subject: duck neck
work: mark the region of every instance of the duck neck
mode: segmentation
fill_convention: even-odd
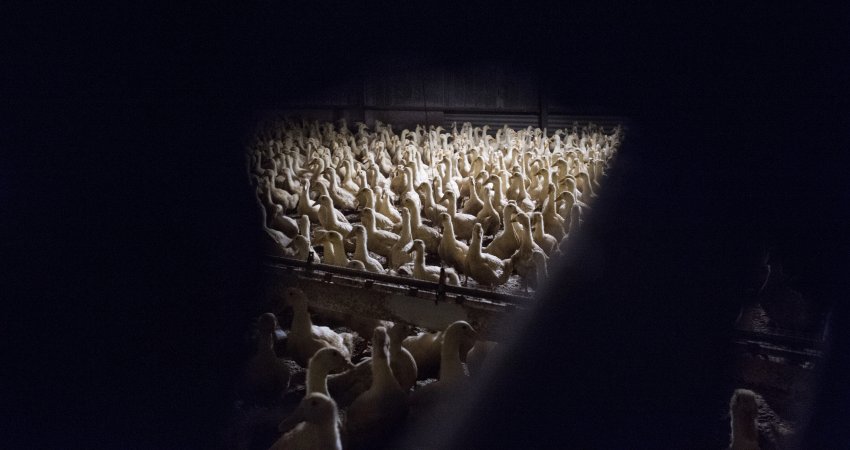
[[[457,203],[455,197],[451,195],[447,197],[448,202],[447,211],[450,215],[452,218],[456,216],[457,212]]]
[[[330,397],[327,384],[327,376],[329,371],[325,364],[314,362],[315,363],[309,364],[306,382],[306,394],[316,393],[317,392]]]
[[[424,271],[425,269],[425,258],[424,251],[421,251],[417,250],[416,249],[414,258],[415,264],[416,269]]]
[[[545,235],[543,221],[541,220],[537,220],[537,224],[533,232],[534,239],[537,241],[543,241]]]
[[[527,221],[521,224],[523,228],[522,233],[522,240],[521,245],[524,253],[530,254],[532,250],[532,240],[533,238],[530,223]]]
[[[291,333],[297,335],[309,335],[312,327],[312,323],[306,303],[302,304],[293,305],[293,316],[291,329]]]
[[[334,256],[334,260],[338,263],[337,264],[342,266],[347,264],[348,260],[342,241],[337,241],[332,242]]]
[[[412,235],[409,216],[404,216],[403,214],[402,218],[401,235],[400,233],[399,243],[401,246],[405,245],[412,240]]]
[[[469,251],[469,255],[470,255],[476,258],[480,258],[482,253],[481,242],[481,237],[476,233],[474,231],[470,240]]]
[[[551,190],[548,194],[544,203],[543,211],[542,212],[546,215],[552,216],[556,213],[555,208],[556,199],[554,190]]]
[[[444,230],[444,238],[448,239],[450,243],[455,244],[457,243],[451,219],[450,217],[449,219],[445,221]]]
[[[372,386],[381,389],[388,386],[398,386],[398,383],[392,373],[389,360],[387,355],[376,353],[372,358],[371,362],[372,366],[373,384]]]
[[[441,356],[439,380],[444,382],[447,381],[451,382],[459,379],[465,376],[460,358],[460,343],[458,337],[444,335],[441,350]]]
[[[309,208],[311,206],[309,196],[307,191],[308,187],[307,187],[306,182],[302,187],[298,204],[298,211],[303,215]]]
[[[432,208],[435,206],[434,199],[432,195],[432,193],[431,188],[426,186],[424,189],[425,205]]]
[[[299,226],[299,234],[306,238],[309,244],[311,234],[310,223],[309,218],[303,215],[302,215],[298,222]]]
[[[412,228],[417,228],[421,227],[421,219],[419,209],[415,207],[411,208],[409,208],[411,216],[411,224]]]
[[[492,214],[494,210],[494,208],[492,202],[493,195],[489,193],[485,195],[485,199],[483,203],[484,205],[483,211],[487,214]]]
[[[743,447],[737,447],[749,442],[758,442],[758,434],[756,422],[756,418],[738,415],[734,415],[732,421],[732,439],[731,448],[736,450]]]
[[[324,217],[325,221],[329,224],[327,228],[334,229],[338,228],[338,223],[335,212],[335,208],[332,205],[328,207],[324,205],[320,205],[320,211]]]
[[[470,197],[468,201],[477,202],[481,202],[481,200],[478,194],[477,190],[477,186],[475,182],[474,177],[470,179],[470,190],[469,188]]]
[[[363,216],[362,224],[366,230],[368,235],[376,233],[377,229],[375,221],[374,214],[369,214],[368,216],[366,215]]]
[[[369,189],[364,192],[361,196],[364,200],[364,207],[366,207],[370,208],[374,210],[375,208],[375,199],[373,191]]]
[[[344,182],[348,182],[353,181],[354,169],[353,160],[352,162],[353,155],[349,154],[345,161],[346,161],[345,166],[345,171]]]
[[[367,245],[367,235],[364,231],[363,233],[359,233],[356,237],[356,243],[354,255],[354,259],[363,261],[365,262],[367,258],[368,254]]]

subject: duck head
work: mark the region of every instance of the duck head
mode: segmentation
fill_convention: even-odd
[[[328,347],[324,347],[316,352],[312,358],[310,358],[309,365],[317,364],[321,364],[328,368],[329,373],[337,373],[354,367],[354,364],[343,355],[336,348]]]
[[[450,190],[446,190],[443,195],[443,196],[437,201],[441,203],[444,201],[448,200],[451,202],[455,202],[456,204],[456,197],[454,192]]]
[[[319,202],[321,206],[323,206],[327,208],[333,208],[333,203],[331,199],[328,195],[321,195],[319,198]]]
[[[350,240],[353,238],[361,239],[362,237],[366,235],[366,230],[364,226],[360,224],[356,224],[352,226],[351,230],[346,236],[346,240]]]
[[[270,333],[274,331],[278,324],[277,320],[274,314],[269,312],[270,313],[265,313],[260,316],[257,321],[257,327],[259,332],[266,333]]]
[[[331,398],[319,393],[313,393],[304,397],[294,412],[278,425],[278,431],[284,433],[290,430],[300,423],[305,422],[317,424],[333,422],[338,414],[336,403]]]
[[[410,243],[406,245],[402,250],[409,254],[416,252],[419,252],[420,254],[424,254],[425,246],[424,242],[419,239],[415,239]]]
[[[285,288],[283,295],[285,302],[295,309],[302,308],[302,307],[306,309],[308,301],[306,295],[300,289],[294,288]]]
[[[444,229],[450,225],[451,223],[451,217],[448,213],[444,212],[443,212],[439,214],[440,223],[443,227]]]
[[[459,340],[459,342],[465,342],[474,341],[477,337],[477,333],[469,323],[465,321],[456,321],[448,326],[445,332],[446,338],[454,338]]]

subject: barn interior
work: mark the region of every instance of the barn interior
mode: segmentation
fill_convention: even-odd
[[[504,348],[486,372],[429,418],[404,423],[396,435],[364,445],[369,448],[725,448],[735,438],[765,448],[827,448],[850,438],[839,422],[848,416],[848,309],[846,304],[846,228],[847,68],[842,16],[792,6],[785,9],[582,5],[534,10],[494,5],[431,6],[295,5],[258,1],[199,10],[179,5],[135,6],[126,11],[85,12],[86,22],[36,14],[46,25],[26,28],[16,37],[30,46],[8,100],[17,110],[9,128],[23,170],[5,175],[19,224],[4,240],[8,268],[24,270],[13,278],[10,318],[33,316],[42,331],[19,319],[4,328],[38,350],[20,350],[20,378],[38,387],[13,392],[16,415],[10,441],[24,447],[268,448],[298,426],[293,415],[305,396],[309,357],[295,357],[282,345],[290,386],[259,401],[243,396],[244,374],[270,321],[274,337],[290,336],[298,296],[303,294],[315,325],[356,336],[348,363],[359,364],[385,336],[351,317],[410,325],[412,334],[443,330],[460,319]],[[420,252],[436,277],[431,281],[387,267],[391,259],[373,251],[380,273],[330,263],[316,233],[330,234],[321,220],[309,220],[312,253],[302,262],[288,245],[301,230],[297,203],[288,211],[289,189],[324,171],[288,180],[282,168],[295,165],[287,133],[298,153],[332,161],[330,180],[357,180],[347,163],[366,165],[370,147],[382,135],[419,146],[420,160],[444,176],[450,163],[438,164],[446,144],[491,145],[508,174],[480,179],[490,196],[519,169],[520,185],[532,194],[543,192],[536,171],[547,163],[559,182],[585,171],[587,180],[556,185],[556,202],[534,198],[512,229],[521,231],[548,207],[567,220],[566,187],[587,206],[570,241],[569,219],[556,240],[560,255],[547,254],[546,277],[511,271],[506,285],[461,281],[467,266],[452,267],[437,251]],[[549,152],[545,163],[515,157],[511,145]],[[44,42],[69,38],[83,52],[49,52]],[[455,207],[462,212],[470,195],[459,176]],[[353,225],[362,224],[360,204],[339,213]],[[501,220],[477,243],[486,248],[506,226]],[[440,220],[440,208],[419,209],[426,226]],[[410,389],[410,395],[440,379],[438,369]],[[344,418],[350,411],[331,391],[330,400]],[[333,143],[345,129],[354,140]],[[347,263],[356,256],[342,241]],[[461,367],[474,377],[467,355]]]

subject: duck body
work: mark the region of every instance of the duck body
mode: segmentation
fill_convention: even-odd
[[[443,235],[438,250],[438,254],[443,262],[449,266],[460,272],[465,272],[465,262],[469,249],[466,244],[457,240],[454,233],[451,217],[446,213],[441,213],[440,218],[440,222],[443,226]]]
[[[392,435],[407,416],[408,408],[407,396],[398,383],[392,372],[389,357],[389,340],[386,329],[382,327],[377,327],[372,337],[373,353],[371,362],[372,374],[372,382],[370,388],[356,399],[348,409],[346,427],[350,441],[353,447],[362,448],[372,448]]]
[[[413,272],[413,277],[420,280],[436,282],[440,282],[440,276],[441,268],[437,266],[427,266],[425,263],[425,245],[421,240],[417,239],[412,242],[409,252],[414,253]],[[460,285],[458,275],[451,269],[445,269],[446,277],[446,283],[456,285]]]
[[[433,411],[438,404],[444,402],[450,395],[463,392],[468,385],[469,378],[465,371],[461,360],[462,344],[467,343],[472,344],[476,336],[474,329],[466,321],[457,321],[448,326],[443,334],[440,350],[439,380],[414,391],[410,398],[411,407],[416,410],[417,415],[427,414],[427,410]]]
[[[388,258],[390,268],[397,271],[402,266],[413,262],[413,256],[406,250],[413,239],[411,230],[410,215],[408,208],[403,208],[402,212],[403,220],[402,218],[401,234],[399,238],[393,245],[390,250],[390,254]]]
[[[519,240],[514,229],[511,225],[511,219],[519,212],[515,204],[509,203],[503,210],[502,218],[504,226],[490,243],[483,251],[500,259],[505,259],[510,257],[519,247]]]
[[[306,297],[301,290],[293,288],[287,288],[284,295],[288,303],[293,307],[294,313],[291,329],[287,337],[287,352],[301,367],[307,367],[310,359],[318,351],[323,348],[330,347],[339,351],[346,359],[350,360],[352,343],[351,336],[347,334],[339,334],[327,327],[313,325],[308,310]]]
[[[427,251],[433,254],[437,253],[442,236],[435,228],[422,224],[417,204],[408,198],[403,200],[404,207],[408,208],[411,214],[411,229],[414,239],[422,240]]]
[[[380,230],[375,226],[374,217],[374,211],[370,208],[364,208],[361,216],[362,220],[362,224],[365,228],[369,244],[371,250],[380,255],[389,258],[392,252],[392,246],[401,238],[397,234],[384,230]]]
[[[482,252],[481,247],[481,241],[483,237],[483,232],[480,224],[476,224],[474,229],[469,252],[466,259],[465,269],[464,273],[471,277],[477,282],[485,286],[494,286],[504,284],[510,276],[512,269],[510,259],[502,260],[492,255]]]
[[[357,224],[353,226],[352,231],[347,237],[356,239],[356,244],[355,251],[353,255],[353,259],[361,262],[367,271],[378,273],[383,273],[384,269],[380,262],[369,255],[368,247],[367,245],[368,241],[366,229],[363,225]]]

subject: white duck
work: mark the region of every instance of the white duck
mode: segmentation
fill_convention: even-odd
[[[558,240],[553,236],[545,232],[545,226],[542,213],[536,210],[532,215],[532,230],[534,241],[544,252],[546,255],[550,255],[554,250],[558,243]]]
[[[285,210],[290,210],[295,209],[298,201],[298,197],[282,189],[275,188],[275,177],[269,176],[267,179],[267,191],[269,195],[274,201],[276,203],[282,205]]]
[[[467,183],[464,185],[468,186],[468,194],[469,196],[466,200],[462,209],[463,214],[477,215],[483,208],[484,204],[478,195],[478,186],[474,177],[469,177]]]
[[[472,232],[472,228],[478,219],[474,215],[457,212],[457,206],[456,193],[452,191],[446,191],[440,201],[447,201],[447,213],[451,216],[454,227],[455,234],[462,239],[470,239]]]
[[[424,242],[427,250],[432,254],[437,252],[441,238],[441,234],[435,228],[422,224],[419,212],[418,206],[413,200],[408,197],[403,200],[403,206],[409,209],[411,216],[411,230],[415,239],[419,239]]]
[[[412,254],[408,253],[406,249],[413,239],[411,228],[410,211],[406,208],[402,208],[402,224],[400,238],[395,242],[391,248],[390,256],[388,258],[388,264],[392,270],[398,271],[400,267],[413,262]]]
[[[477,224],[481,224],[483,232],[487,235],[494,235],[499,231],[501,219],[499,214],[494,208],[492,201],[492,189],[488,186],[483,189],[484,207],[477,215]]]
[[[326,230],[335,231],[343,235],[350,233],[352,226],[348,221],[339,221],[337,215],[337,210],[335,209],[331,199],[326,195],[321,195],[319,198],[319,222]]]
[[[297,363],[303,367],[307,367],[310,359],[320,349],[330,347],[339,351],[345,359],[350,360],[353,343],[353,336],[348,333],[339,334],[327,327],[313,325],[308,308],[308,301],[305,295],[299,288],[287,288],[284,292],[284,299],[293,309],[293,316],[291,328],[287,338],[287,351]]]
[[[366,270],[377,273],[383,273],[384,269],[379,261],[369,255],[367,231],[363,225],[359,224],[354,224],[352,230],[346,238],[356,240],[355,250],[352,258],[363,263]]]
[[[277,204],[273,204],[272,207],[271,213],[268,217],[268,227],[282,232],[287,236],[291,238],[298,234],[298,226],[295,220],[283,214],[283,207]]]
[[[485,365],[488,360],[490,355],[498,345],[497,342],[485,340],[477,340],[473,346],[468,352],[466,358],[467,368],[471,377],[477,377],[488,368]],[[464,350],[461,347],[461,352]]]
[[[306,380],[306,395],[314,393],[319,393],[329,397],[331,396],[328,390],[327,376],[331,373],[353,368],[354,366],[351,362],[342,355],[338,349],[331,347],[326,347],[318,350],[309,361],[308,366]]]
[[[322,193],[325,195],[329,195],[335,206],[343,210],[348,210],[348,211],[356,209],[356,202],[354,194],[341,187],[339,179],[335,171],[331,168],[327,168],[322,172],[330,182],[330,187],[326,189],[328,194]]]
[[[524,279],[526,284],[536,290],[540,289],[544,284],[548,278],[548,262],[549,258],[542,252],[535,249],[532,254],[532,259],[534,266],[534,272]]]
[[[294,412],[278,425],[278,430],[284,433],[270,448],[270,450],[288,450],[315,449],[342,450],[342,445],[337,424],[339,417],[336,403],[329,397],[319,393],[312,393],[304,397]]]
[[[392,232],[378,229],[375,224],[374,211],[368,207],[363,209],[361,216],[362,224],[367,234],[370,250],[380,255],[388,258],[391,254],[391,250],[395,242],[399,240],[400,236]]]
[[[258,205],[262,216],[262,227],[266,235],[269,239],[268,243],[272,246],[274,254],[282,255],[286,255],[286,249],[291,243],[291,239],[283,233],[277,230],[268,227],[267,223],[266,208],[261,204]]]
[[[425,244],[419,239],[415,239],[410,245],[409,253],[414,253],[413,277],[422,280],[436,282],[440,282],[440,274],[441,268],[437,266],[427,266],[425,263]],[[446,284],[459,285],[459,277],[455,271],[447,267],[446,271]]]
[[[388,193],[381,188],[376,188],[377,204],[376,210],[397,223],[401,223],[401,214],[391,203],[391,199]]]
[[[438,380],[414,391],[410,398],[411,406],[417,409],[428,408],[444,396],[467,386],[469,379],[464,369],[461,359],[461,346],[465,342],[470,345],[475,342],[476,334],[473,328],[466,321],[456,321],[447,327],[442,337],[440,356],[439,376]]]
[[[309,217],[312,222],[319,222],[319,205],[310,199],[310,181],[305,179],[301,189],[296,210],[298,214],[302,216],[305,215]]]
[[[400,386],[404,392],[409,392],[411,388],[415,385],[418,375],[418,371],[415,360],[412,355],[402,344],[406,337],[412,334],[413,328],[409,325],[399,322],[395,322],[389,329],[388,333],[390,340],[390,364],[394,375]]]
[[[433,193],[428,183],[421,183],[418,188],[418,192],[423,195],[424,198],[422,202],[424,216],[429,219],[433,223],[437,223],[441,213],[447,212],[447,208],[445,206],[435,203]]]
[[[317,264],[321,262],[321,260],[316,252],[312,248],[309,241],[304,236],[299,234],[291,241],[289,248],[293,251],[290,255],[292,258],[303,261],[307,261],[310,256],[312,255],[310,262]]]
[[[556,209],[556,197],[554,184],[549,183],[547,198],[543,203],[542,214],[543,212],[543,220],[545,228],[550,234],[560,241],[565,234],[564,229],[564,218],[557,214]]]
[[[335,231],[318,230],[315,236],[316,245],[322,246],[324,250],[324,263],[341,267],[346,267],[349,262],[344,245],[342,235]]]
[[[514,200],[521,209],[527,212],[532,211],[535,207],[535,203],[531,198],[527,192],[522,174],[519,172],[513,172],[510,178],[510,185],[507,191],[506,196],[508,200]]]
[[[519,246],[519,240],[516,232],[511,222],[515,215],[519,212],[515,203],[509,202],[503,210],[502,218],[503,226],[501,230],[497,234],[493,240],[483,251],[500,259],[505,259],[510,257],[516,250]]]
[[[371,188],[367,187],[364,187],[357,193],[356,198],[359,206],[363,208],[372,208],[374,213],[376,227],[385,230],[392,230],[396,223],[391,219],[385,215],[375,210],[375,195]]]
[[[275,343],[275,330],[277,326],[276,317],[271,313],[265,313],[259,317],[258,322],[257,348],[255,354],[249,362],[245,371],[245,396],[261,401],[270,401],[279,400],[285,394],[289,384],[291,375],[290,370],[286,363],[276,355],[274,347]]]
[[[731,431],[731,437],[730,450],[759,450],[759,435],[757,425],[758,407],[755,393],[749,390],[743,389],[736,389],[730,401]]]
[[[490,254],[482,253],[481,244],[483,236],[483,232],[481,224],[475,224],[472,237],[470,244],[470,250],[467,256],[465,269],[464,273],[471,277],[480,284],[486,286],[491,286],[504,284],[510,277],[512,270],[511,259],[502,260]]]
[[[370,448],[380,444],[384,440],[399,426],[403,423],[408,411],[407,394],[400,386],[392,372],[390,364],[389,341],[386,329],[382,327],[376,327],[372,339],[372,357],[371,361],[372,381],[370,388],[355,399],[347,411],[346,424],[349,440],[353,446]]]
[[[455,236],[453,223],[448,213],[440,213],[440,223],[443,227],[443,232],[442,239],[438,248],[438,254],[443,262],[457,271],[463,273],[465,269],[465,263],[466,255],[469,251],[468,246],[464,243],[457,240]]]

